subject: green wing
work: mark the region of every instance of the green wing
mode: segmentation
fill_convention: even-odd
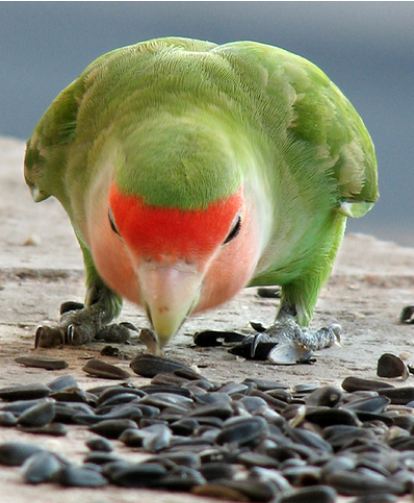
[[[37,125],[31,137],[27,142],[24,173],[26,182],[31,190],[33,198],[36,202],[41,201],[52,195],[58,196],[61,191],[58,182],[61,178],[61,171],[65,163],[67,146],[71,143],[74,137],[76,128],[76,118],[78,107],[78,101],[82,94],[82,84],[78,79],[73,82],[63,91],[59,94],[49,107]]]
[[[251,42],[237,42],[220,46],[212,51],[220,53],[235,66],[247,92],[255,102],[262,124],[275,144],[279,143],[279,151],[287,150],[285,146],[294,143],[305,155],[313,166],[319,165],[321,170],[335,179],[337,190],[337,210],[349,216],[359,217],[366,213],[373,205],[378,197],[377,166],[373,143],[362,120],[350,102],[327,76],[315,65],[303,58],[282,49]]]
[[[208,50],[216,46],[212,43],[182,38],[162,38],[144,42],[114,50],[99,57],[88,66],[79,77],[75,80],[55,98],[40,120],[27,144],[25,163],[25,179],[30,188],[35,201],[41,201],[52,195],[58,198],[68,211],[70,205],[65,184],[65,173],[69,164],[78,164],[74,172],[79,173],[89,165],[88,158],[91,149],[98,137],[113,119],[116,111],[122,104],[128,94],[132,94],[145,79],[154,79],[153,67],[157,57],[166,48],[173,48],[196,52]]]
[[[324,73],[312,64],[306,61],[302,66],[303,72],[303,77],[292,80],[297,94],[297,99],[293,106],[295,116],[290,128],[293,135],[315,146],[319,156],[330,161],[332,173],[336,179],[339,196],[339,211],[347,216],[356,217],[363,216],[374,204],[378,197],[377,165],[373,143],[367,130],[361,118],[349,101]]]

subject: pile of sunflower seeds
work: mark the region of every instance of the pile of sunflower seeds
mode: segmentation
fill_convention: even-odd
[[[146,385],[137,387],[130,382],[82,390],[72,375],[64,375],[45,385],[38,384],[0,388],[0,425],[34,433],[66,435],[69,425],[83,425],[92,433],[86,444],[89,450],[81,465],[75,465],[57,453],[53,453],[34,443],[10,442],[0,444],[0,465],[21,466],[23,480],[28,484],[55,483],[63,486],[98,487],[110,484],[124,487],[179,491],[229,500],[283,503],[334,503],[338,495],[353,496],[355,502],[392,502],[402,495],[414,493],[414,386],[395,387],[387,382],[349,377],[344,380],[341,389],[307,383],[290,388],[279,381],[249,378],[241,382],[215,383],[178,362],[143,354],[132,361],[131,368],[138,374],[152,379]],[[132,462],[116,451],[120,443],[148,456],[143,462]]]

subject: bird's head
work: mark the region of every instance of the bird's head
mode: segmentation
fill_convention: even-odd
[[[189,314],[215,306],[229,299],[248,282],[257,262],[256,232],[251,212],[251,202],[246,197],[242,171],[227,144],[214,134],[208,138],[193,128],[184,127],[174,131],[174,143],[160,131],[156,141],[138,140],[134,145],[135,155],[125,160],[116,171],[109,186],[104,230],[101,225],[101,236],[107,236],[105,251],[97,253],[95,260],[102,276],[113,289],[143,307],[157,335],[159,346],[163,347],[178,330]],[[111,256],[114,249],[123,250],[116,266]],[[124,270],[122,274],[114,272],[114,267]]]

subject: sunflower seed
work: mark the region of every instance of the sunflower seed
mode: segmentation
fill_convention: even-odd
[[[0,464],[4,465],[15,466],[19,466],[24,463],[24,461],[34,454],[44,451],[43,449],[33,444],[29,444],[21,442],[7,442],[0,445]]]
[[[112,482],[118,485],[126,487],[157,487],[160,479],[168,473],[165,467],[158,463],[140,463],[138,464],[133,464],[115,471],[111,478]]]
[[[344,409],[336,409],[325,407],[319,407],[308,410],[305,415],[306,420],[319,426],[323,427],[340,424],[345,425],[357,426],[360,424],[356,416],[352,411]]]
[[[248,378],[244,380],[244,383],[249,384],[254,384],[259,390],[264,391],[268,391],[278,389],[287,389],[287,386],[281,382],[267,379],[252,378]]]
[[[186,372],[190,375],[197,375],[197,378],[202,377],[197,374],[189,367],[182,363],[148,354],[142,354],[144,355],[139,355],[132,360],[130,364],[131,369],[137,374],[143,377],[149,377],[151,378],[160,373],[173,373],[179,371]]]
[[[377,375],[380,377],[386,377],[391,378],[398,377],[402,377],[404,380],[408,378],[409,372],[406,363],[402,359],[395,355],[390,353],[384,353],[379,359],[377,363]]]
[[[390,399],[384,396],[377,396],[373,397],[365,398],[353,400],[344,405],[343,408],[357,412],[367,412],[374,413],[378,414],[383,412],[388,404],[392,402]]]
[[[46,451],[33,454],[25,461],[22,467],[22,475],[25,482],[32,484],[37,484],[51,481],[55,479],[63,467],[62,462],[53,454]]]
[[[80,402],[87,403],[91,405],[96,405],[96,396],[84,391],[77,388],[65,388],[67,389],[57,391],[50,394],[49,396],[58,402]]]
[[[133,394],[137,397],[143,397],[146,393],[141,389],[135,389],[130,387],[122,386],[110,386],[101,392],[97,401],[97,405],[100,405],[110,398],[114,396],[121,395],[126,393]]]
[[[101,360],[91,359],[87,363],[82,369],[87,373],[95,377],[110,379],[126,379],[131,376],[129,373],[120,368],[113,365],[107,363]]]
[[[112,443],[110,441],[103,437],[94,437],[86,441],[86,446],[92,451],[107,452],[111,452],[113,449]]]
[[[342,397],[342,392],[338,389],[332,386],[324,386],[313,391],[306,397],[305,401],[308,406],[325,406],[332,407],[339,403]]]
[[[65,360],[43,357],[22,356],[24,357],[19,357],[15,358],[16,362],[25,366],[26,367],[41,368],[47,370],[59,370],[67,368],[69,364]]]
[[[200,468],[200,460],[199,456],[193,453],[187,452],[177,452],[173,453],[169,452],[165,452],[157,455],[146,460],[147,463],[159,463],[163,465],[167,468],[177,466],[184,466],[196,469]]]
[[[215,441],[219,444],[235,443],[239,445],[249,445],[257,443],[264,437],[267,432],[268,428],[266,421],[259,417],[244,418],[236,417],[227,420],[224,424],[222,430]]]
[[[173,433],[176,435],[188,436],[193,434],[195,430],[199,427],[199,422],[193,418],[182,418],[177,421],[173,422],[170,427]]]
[[[352,376],[349,376],[344,379],[342,383],[342,388],[349,392],[360,391],[358,390],[376,391],[386,388],[395,388],[392,384],[382,381],[370,380]]]
[[[1,413],[0,411],[0,426],[6,427],[11,426],[15,426],[17,423],[17,419],[13,413],[11,412],[6,411],[2,411]]]
[[[202,484],[206,482],[205,480],[199,472],[193,469],[188,469],[184,469],[176,470],[170,474],[164,477],[159,481],[157,486],[161,489],[166,489],[172,491],[189,491],[195,486]]]
[[[338,471],[338,472],[330,474],[326,477],[326,481],[337,490],[340,494],[350,496],[356,496],[375,493],[378,494],[387,493],[396,494],[401,494],[403,490],[402,484],[395,483],[384,477],[369,475],[361,473],[344,471]]]
[[[60,376],[48,383],[48,386],[52,392],[62,391],[68,389],[80,389],[76,380],[72,375],[68,374]]]
[[[246,336],[236,332],[225,332],[221,331],[205,330],[206,331],[199,332],[194,335],[194,342],[196,346],[203,347],[207,347],[222,346],[222,342],[219,341],[222,340],[226,343],[231,343],[240,342],[244,340]]]
[[[26,384],[28,385],[23,385],[0,388],[0,398],[6,401],[27,400],[42,398],[48,396],[50,393],[50,389],[48,386],[41,384]]]
[[[400,404],[404,405],[409,403],[409,402],[414,400],[414,386],[410,386],[408,387],[391,388],[383,389],[378,389],[378,393],[382,396],[388,397],[391,401],[392,404]]]
[[[111,452],[95,451],[93,451],[86,455],[84,459],[84,464],[104,465],[111,462],[119,461],[120,459],[119,457]]]
[[[100,487],[104,486],[108,484],[108,482],[104,476],[98,472],[94,470],[86,468],[70,465],[63,468],[59,473],[58,482],[62,485],[69,487]]]
[[[254,467],[273,468],[277,469],[279,467],[280,463],[271,457],[267,455],[249,451],[243,452],[237,456],[237,462],[243,465],[250,467]]]
[[[403,308],[401,313],[400,318],[401,323],[412,324],[414,323],[414,306],[407,306]]]
[[[46,425],[53,421],[55,414],[55,402],[49,399],[45,399],[38,402],[37,404],[23,412],[18,419],[18,424],[23,426],[36,427],[41,427]]]
[[[133,428],[138,428],[135,422],[129,419],[109,419],[100,422],[89,427],[90,431],[111,439],[117,439],[125,430]]]
[[[298,466],[294,467],[286,468],[281,471],[282,475],[293,485],[297,487],[312,485],[316,485],[320,483],[321,475],[321,469],[317,467],[309,466]]]

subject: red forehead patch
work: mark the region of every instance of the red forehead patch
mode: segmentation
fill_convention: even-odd
[[[110,190],[110,204],[116,224],[121,235],[134,250],[141,255],[148,255],[154,259],[162,255],[170,255],[178,257],[189,257],[208,254],[219,244],[225,240],[234,219],[242,204],[241,190],[225,199],[220,200],[210,204],[205,210],[185,210],[146,205],[141,197],[122,194],[114,183]]]

